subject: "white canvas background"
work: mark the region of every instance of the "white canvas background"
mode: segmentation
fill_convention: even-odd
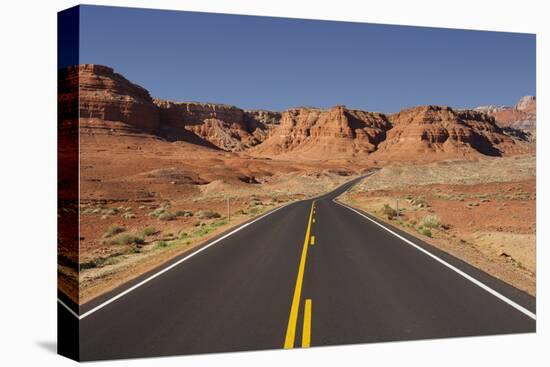
[[[56,12],[79,3],[72,1],[12,1],[2,1],[0,6],[1,64],[0,92],[1,96],[0,149],[0,273],[0,364],[4,366],[66,366],[75,363],[55,354],[56,324]],[[118,1],[87,1],[95,4],[158,8],[365,22],[537,33],[537,143],[538,147],[537,240],[538,282],[537,307],[538,331],[536,335],[482,337],[315,348],[306,350],[255,352],[103,362],[104,366],[183,366],[290,366],[309,365],[328,366],[367,365],[478,366],[530,366],[547,365],[550,361],[549,302],[549,214],[549,175],[545,169],[550,155],[549,138],[548,77],[550,68],[548,11],[544,1],[418,0],[338,1],[276,0],[195,0]]]

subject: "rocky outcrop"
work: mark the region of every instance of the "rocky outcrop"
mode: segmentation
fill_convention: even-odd
[[[386,159],[403,160],[427,160],[451,158],[465,158],[483,155],[490,156],[500,156],[508,154],[518,153],[527,149],[524,143],[517,138],[507,135],[495,122],[494,118],[482,112],[469,110],[457,111],[447,106],[421,106],[404,110],[396,114],[391,115],[390,119],[394,127],[388,131],[386,140],[380,144],[376,156]]]
[[[268,136],[271,130],[278,126],[280,122],[281,118],[281,113],[272,111],[260,110],[244,110],[244,116],[245,122],[247,129],[254,137],[258,142],[263,142]]]
[[[229,105],[191,102],[175,102],[159,100],[153,100],[147,90],[131,82],[110,68],[102,65],[85,64],[68,68],[60,72],[58,97],[60,121],[65,120],[64,116],[77,116],[72,109],[79,105],[74,103],[79,94],[80,133],[103,134],[154,134],[171,141],[181,140],[227,151],[240,151],[260,143],[266,138],[270,129],[279,122],[280,114],[276,112],[254,110],[248,111]],[[78,94],[65,92],[74,83],[78,84]]]
[[[200,103],[190,102],[176,102],[161,100],[154,100],[159,109],[161,124],[159,131],[159,135],[169,140],[189,140],[189,137],[193,135],[201,139],[207,144],[229,151],[238,151],[244,149],[247,145],[251,143],[251,136],[246,129],[242,110],[233,106],[217,104]]]
[[[161,100],[154,100],[155,104],[159,108],[160,118],[160,125],[159,134],[169,140],[193,140],[193,135],[214,146],[227,151],[240,151],[258,144],[264,140],[270,127],[278,123],[278,113],[265,111],[245,111],[237,107],[228,105],[191,102],[176,102]]]
[[[498,125],[502,127],[511,128],[534,133],[536,129],[536,96],[526,96],[521,98],[515,106],[497,106],[493,105],[476,107],[474,110],[486,113],[494,117]]]
[[[523,112],[535,114],[536,112],[536,97],[534,96],[523,96],[518,102],[515,106],[515,109]]]
[[[386,132],[391,126],[385,115],[377,113],[348,109],[343,106],[337,106],[328,110],[312,108],[301,108],[291,109],[283,112],[279,126],[273,130],[268,138],[252,152],[258,155],[272,156],[284,154],[297,154],[303,157],[310,157],[320,159],[348,157],[353,157],[368,154],[375,150],[377,146],[385,137]]]
[[[112,68],[99,65],[85,64],[69,69],[69,73],[79,73],[80,112],[81,128],[116,129],[152,133],[159,128],[159,117],[158,110],[147,90],[129,81],[121,75],[114,72]],[[105,121],[117,122],[121,124],[105,124]]]

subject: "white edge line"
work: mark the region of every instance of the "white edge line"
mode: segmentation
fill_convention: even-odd
[[[58,302],[64,307],[73,315],[77,318],[80,318],[79,315],[66,304],[58,298]]]
[[[277,208],[249,222],[242,225],[230,232],[206,245],[188,255],[183,258],[152,275],[140,282],[104,302],[81,315],[76,313],[58,298],[58,302],[66,308],[76,317],[81,320],[113,302],[138,288],[182,263],[203,251],[212,246],[250,225],[276,212],[277,211],[294,203],[293,202]]]
[[[411,241],[407,239],[367,216],[355,209],[343,203],[333,200],[337,204],[342,206],[358,214],[397,237],[418,250],[429,256],[440,263],[452,270],[489,293],[536,321],[536,315],[527,309],[511,300],[478,280],[440,258]]]

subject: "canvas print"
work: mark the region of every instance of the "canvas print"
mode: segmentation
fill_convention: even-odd
[[[78,6],[58,13],[58,353],[81,361],[291,348],[536,332],[536,258],[536,117],[535,34],[528,34],[97,6]]]

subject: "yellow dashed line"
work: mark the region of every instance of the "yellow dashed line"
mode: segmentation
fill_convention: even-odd
[[[306,348],[310,347],[311,335],[311,323],[312,307],[312,303],[311,299],[306,299],[305,303],[304,316],[303,330],[302,337],[302,348]]]
[[[313,201],[311,206],[307,228],[301,256],[293,299],[290,312],[286,335],[285,337],[284,348],[287,349],[294,348],[294,344],[296,331],[296,327],[303,281],[306,263],[308,245],[309,243],[312,220],[315,205],[315,201]]]

